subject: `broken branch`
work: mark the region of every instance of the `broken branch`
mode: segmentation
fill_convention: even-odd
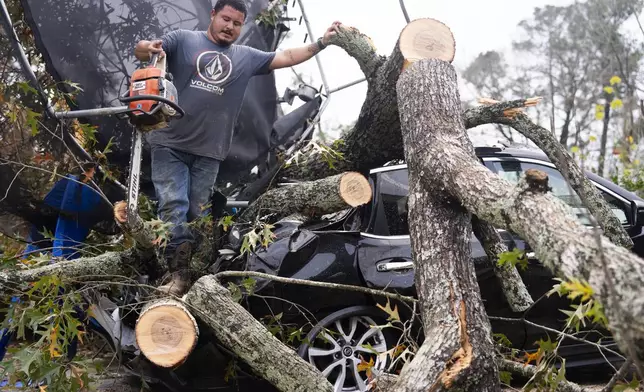
[[[591,213],[597,220],[607,236],[613,243],[626,248],[631,248],[633,243],[630,237],[615,214],[613,214],[608,204],[597,189],[584,174],[566,148],[560,144],[552,133],[544,128],[532,122],[526,114],[519,109],[536,105],[541,98],[530,98],[503,102],[488,100],[483,100],[484,105],[466,110],[462,115],[466,130],[480,125],[494,123],[508,125],[531,140],[542,150],[561,172],[566,173],[571,186]]]

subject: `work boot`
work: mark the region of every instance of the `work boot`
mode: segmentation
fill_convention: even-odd
[[[191,244],[188,242],[182,242],[176,249],[172,257],[168,262],[168,265],[170,273],[170,281],[166,284],[158,287],[159,290],[168,295],[181,296],[187,292],[190,286],[190,271],[189,271],[191,256]]]

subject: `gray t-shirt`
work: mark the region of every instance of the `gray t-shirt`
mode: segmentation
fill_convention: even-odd
[[[229,152],[235,124],[249,80],[254,75],[266,74],[270,72],[269,66],[276,52],[265,52],[251,47],[240,45],[220,46],[209,40],[205,31],[176,30],[165,34],[162,38],[164,50],[167,56],[167,71],[173,74],[173,82],[177,89],[179,104],[186,114],[182,119],[173,119],[167,128],[155,130],[148,134],[147,139],[151,146],[164,146],[201,156],[224,160]]]

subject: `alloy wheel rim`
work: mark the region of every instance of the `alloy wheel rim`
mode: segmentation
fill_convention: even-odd
[[[387,342],[381,329],[373,326],[379,325],[369,316],[353,316],[349,318],[337,320],[319,332],[314,342],[310,343],[308,350],[308,359],[334,386],[334,392],[366,391],[367,379],[366,371],[359,371],[358,365],[363,361],[367,362],[374,361],[373,370],[384,371],[387,360],[381,360],[375,352],[380,353],[387,352]]]

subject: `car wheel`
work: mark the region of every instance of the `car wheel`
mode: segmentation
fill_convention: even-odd
[[[397,345],[397,339],[393,335],[380,328],[371,328],[371,326],[387,324],[386,318],[381,310],[370,306],[354,306],[337,311],[327,316],[316,325],[312,329],[306,337],[306,343],[299,347],[298,354],[317,368],[329,381],[334,387],[334,392],[366,391],[368,378],[365,370],[359,370],[359,364],[363,361],[369,363],[373,361],[373,369],[381,372],[385,370],[388,361],[379,359],[376,353],[384,353]]]

